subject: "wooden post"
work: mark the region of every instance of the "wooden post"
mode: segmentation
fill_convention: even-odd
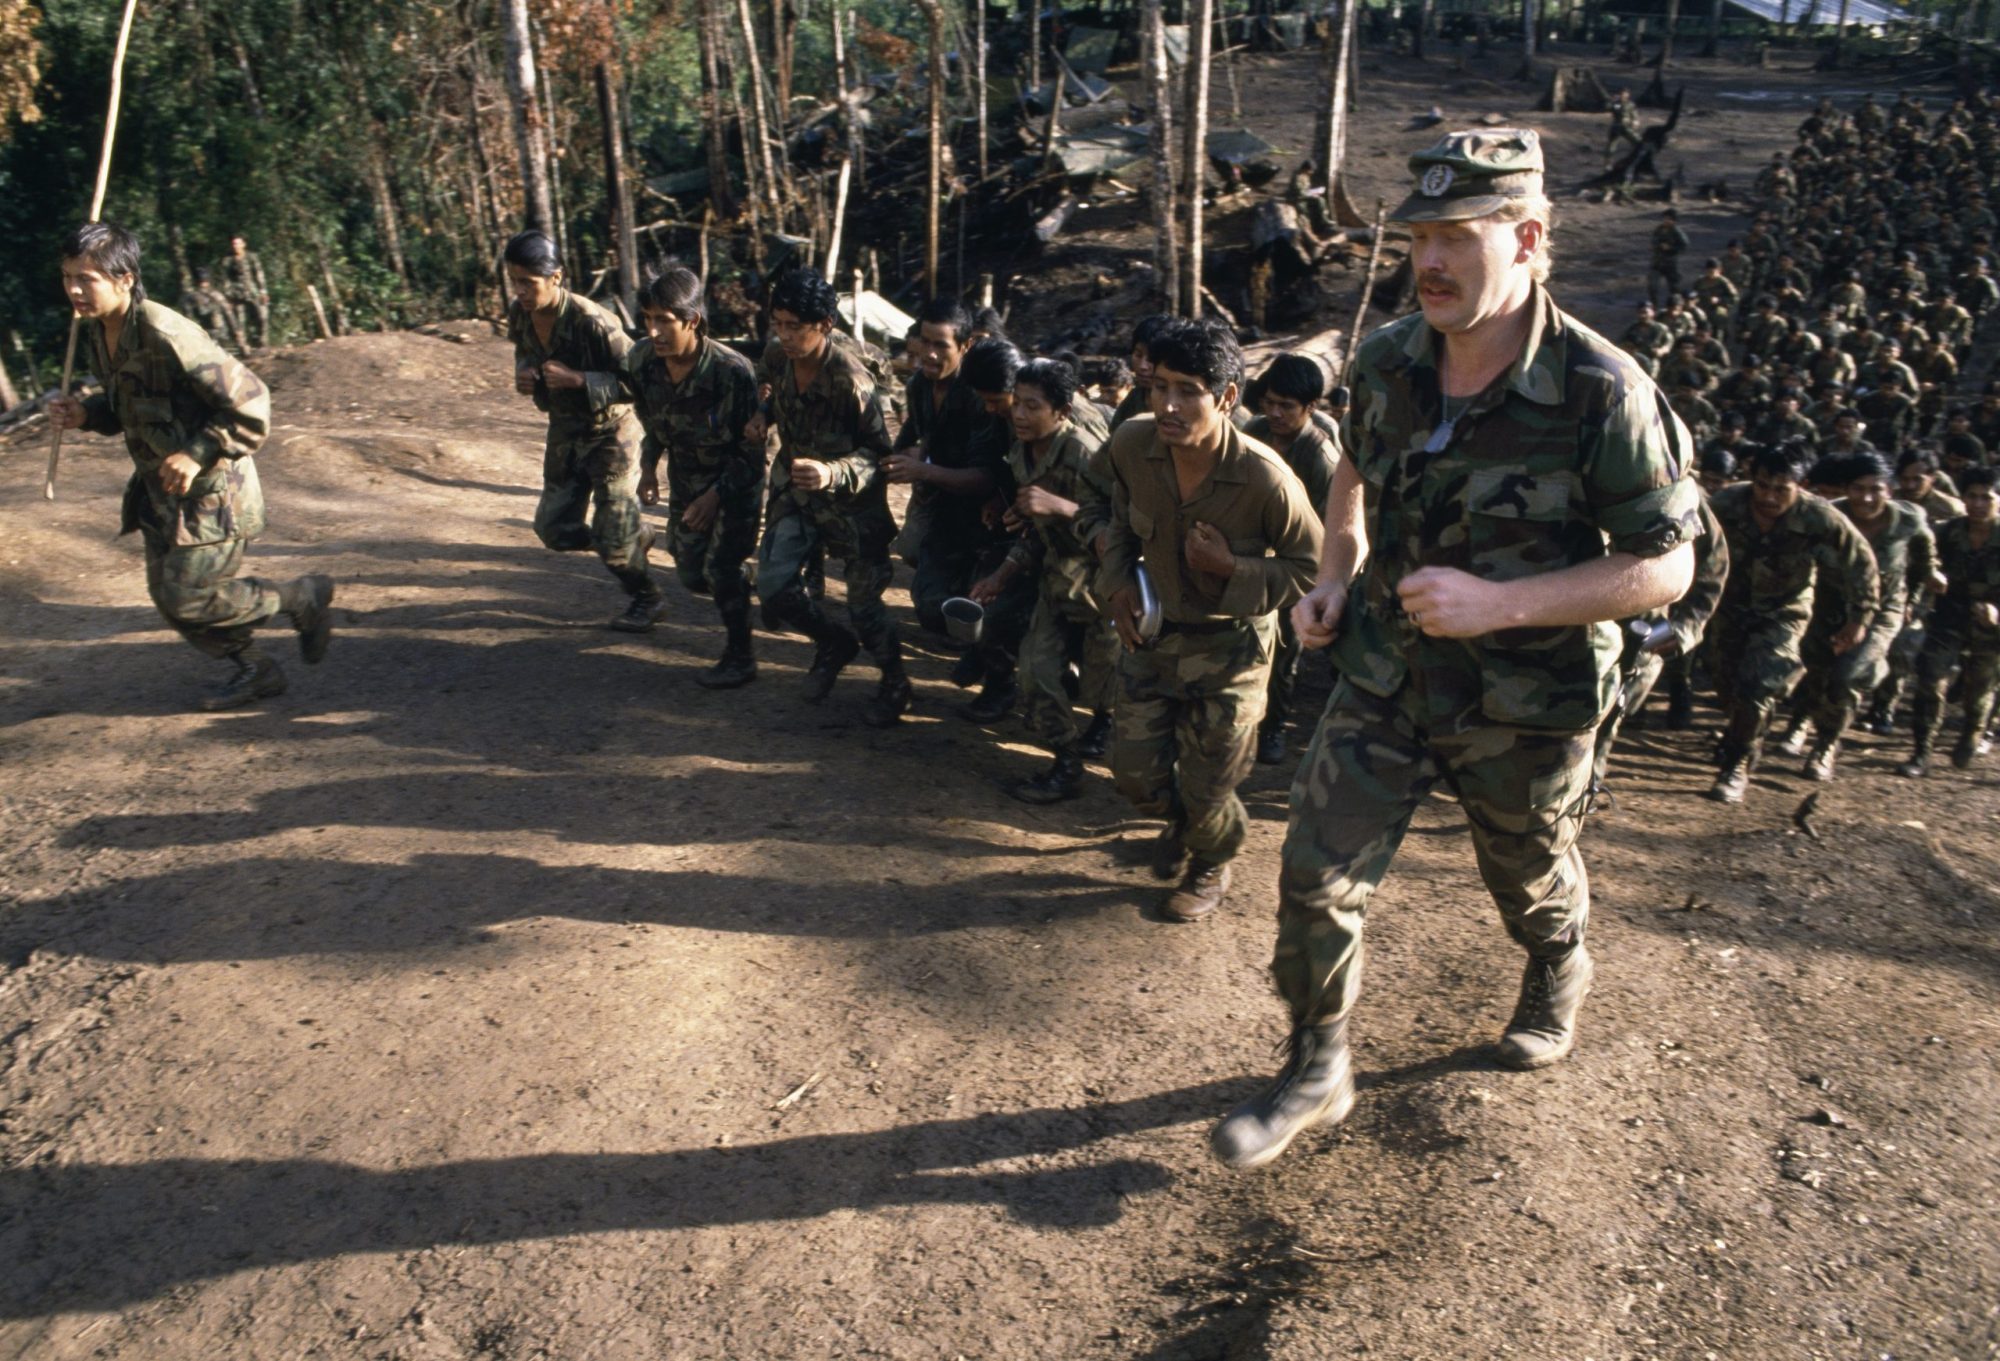
[[[313,284],[307,283],[306,289],[314,311],[322,338],[330,341],[335,337],[328,321],[327,316],[317,289]]]
[[[862,269],[857,265],[852,272],[854,321],[856,338],[865,343],[866,339],[863,306],[864,282]]]
[[[1154,261],[1160,308],[1171,313],[1179,306],[1180,266],[1176,180],[1171,142],[1172,104],[1162,0],[1145,0],[1145,60],[1151,120],[1152,190],[1155,232]]]
[[[986,34],[986,0],[972,0],[976,12],[975,61],[977,113],[977,165],[980,184],[984,183],[988,174],[988,58]]]
[[[100,154],[100,160],[88,221],[99,222],[106,192],[122,92],[122,74],[137,0],[126,0],[115,50],[107,116]],[[44,500],[54,501],[64,430],[55,425],[45,476]],[[74,371],[74,361],[81,320],[73,310],[59,393],[68,397]]]
[[[1192,0],[1189,17],[1188,113],[1183,154],[1188,201],[1187,210],[1188,232],[1186,265],[1183,278],[1184,314],[1193,320],[1202,316],[1202,291],[1204,216],[1204,190],[1206,179],[1206,146],[1214,0]]]
[[[835,200],[828,236],[828,244],[821,275],[830,281],[835,275],[839,256],[845,213],[849,192],[852,169],[852,157],[844,157],[839,168]]]
[[[1364,284],[1346,348],[1341,385],[1346,386],[1351,379],[1356,351],[1365,325],[1382,251],[1386,211],[1386,201],[1378,199],[1369,259],[1364,278]]]
[[[991,308],[993,304],[994,292],[994,276],[990,273],[981,273],[980,278],[980,307],[985,308]]]
[[[0,365],[0,410],[10,411],[21,403],[4,365]]]
[[[1031,91],[1039,90],[1042,82],[1041,39],[1040,12],[1041,0],[1027,0],[1029,13],[1028,72],[1029,87]]]
[[[1355,18],[1358,0],[1342,0],[1338,36],[1328,33],[1329,81],[1327,139],[1323,149],[1322,174],[1327,212],[1333,212],[1340,175],[1343,168],[1350,92],[1351,47],[1355,30]]]

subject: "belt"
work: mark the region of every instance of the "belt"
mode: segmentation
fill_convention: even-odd
[[[1198,636],[1218,634],[1252,626],[1254,621],[1246,618],[1231,618],[1222,620],[1194,622],[1182,622],[1170,620],[1163,620],[1160,627],[1161,636],[1178,633]]]

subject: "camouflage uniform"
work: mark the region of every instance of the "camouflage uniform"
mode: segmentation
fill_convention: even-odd
[[[235,311],[228,299],[210,285],[201,284],[190,288],[181,301],[180,312],[201,326],[218,346],[226,351],[242,349],[242,340]]]
[[[1663,221],[1654,228],[1652,235],[1652,262],[1648,280],[1648,296],[1657,304],[1679,293],[1681,289],[1679,258],[1690,246],[1689,238],[1675,221]]]
[[[1235,856],[1248,830],[1245,810],[1235,792],[1253,759],[1256,723],[1262,717],[1275,632],[1271,615],[1299,600],[1317,570],[1321,524],[1296,476],[1267,448],[1228,425],[1218,463],[1194,496],[1181,501],[1171,449],[1157,440],[1152,416],[1135,416],[1119,427],[1107,448],[1113,487],[1109,542],[1096,583],[1101,601],[1133,586],[1142,559],[1155,584],[1165,619],[1160,636],[1147,646],[1121,655],[1111,766],[1119,789],[1145,815],[1166,817],[1191,855],[1209,865],[1222,865]],[[1185,564],[1186,531],[1197,521],[1209,523],[1228,540],[1237,565],[1226,580],[1195,572]]]
[[[1722,605],[1708,633],[1708,668],[1727,716],[1720,754],[1722,768],[1756,760],[1771,713],[1796,684],[1802,674],[1801,641],[1810,619],[1816,581],[1826,590],[1837,581],[1847,609],[1835,628],[1871,622],[1877,608],[1877,574],[1873,556],[1859,531],[1827,501],[1801,490],[1796,504],[1767,532],[1759,529],[1752,510],[1752,484],[1739,482],[1716,493],[1710,502],[1728,538],[1731,567]]]
[[[226,254],[212,272],[220,280],[222,293],[237,309],[244,343],[252,347],[262,347],[267,340],[268,292],[264,271],[257,255],[246,250],[245,255]]]
[[[1080,506],[1074,519],[1034,519],[1014,544],[1008,555],[1022,569],[1018,579],[1032,582],[1036,600],[1018,655],[1024,719],[1031,731],[1056,751],[1075,746],[1079,738],[1074,707],[1065,685],[1067,665],[1076,660],[1082,684],[1076,700],[1093,713],[1109,712],[1114,706],[1118,639],[1091,586],[1097,559],[1089,543],[1104,526],[1102,519],[1092,520],[1091,506],[1109,507],[1112,492],[1108,457],[1102,439],[1065,420],[1041,460],[1030,467],[1025,447],[1016,439],[1007,452],[1007,471],[1016,489],[1036,485]]]
[[[851,631],[888,676],[902,676],[900,641],[883,599],[893,573],[889,551],[897,531],[879,464],[891,447],[877,388],[860,356],[845,346],[829,339],[818,372],[802,391],[793,376],[792,362],[775,343],[767,349],[763,367],[770,381],[769,414],[780,443],[772,474],[756,586],[766,628],[791,627],[814,641],[824,651],[840,649],[851,638],[848,630],[830,620],[804,581],[811,561],[822,551],[841,559]],[[829,481],[821,490],[807,491],[791,484],[792,461],[802,457],[826,464]]]
[[[253,454],[270,432],[270,394],[258,376],[222,351],[197,324],[155,302],[135,302],[121,332],[116,355],[107,352],[102,323],[86,322],[90,366],[105,389],[83,401],[86,431],[123,436],[136,470],[124,490],[120,534],[141,533],[150,595],[163,618],[205,655],[247,663],[261,659],[252,632],[285,608],[279,584],[257,577],[237,579],[249,541],[264,529],[265,509]],[[187,493],[176,498],[163,489],[159,472],[168,455],[184,452],[204,468]]]
[[[628,353],[620,376],[645,431],[640,462],[645,473],[654,474],[663,455],[667,465],[667,515],[669,544],[681,583],[694,593],[711,592],[728,635],[728,652],[747,656],[751,645],[750,588],[744,564],[757,549],[764,495],[766,454],[763,443],[746,438],[744,428],[759,411],[758,384],[752,365],[737,352],[705,336],[693,367],[684,381],[675,382],[649,339],[638,342]],[[713,489],[719,497],[716,517],[704,531],[691,530],[683,520],[689,506]]]
[[[1334,470],[1340,458],[1338,432],[1327,430],[1313,420],[1281,451],[1269,433],[1269,422],[1261,416],[1251,422],[1244,433],[1274,449],[1300,479],[1309,505],[1323,520]],[[1262,726],[1266,729],[1281,729],[1291,718],[1297,687],[1297,678],[1303,650],[1288,609],[1277,613],[1278,634]]]
[[[1884,525],[1864,537],[1877,565],[1878,609],[1861,644],[1840,655],[1833,652],[1831,644],[1843,621],[1837,618],[1821,619],[1817,599],[1814,620],[1803,641],[1801,653],[1807,672],[1803,698],[1815,730],[1816,750],[1830,748],[1845,732],[1862,700],[1872,695],[1890,678],[1893,654],[1910,623],[1910,610],[1936,570],[1936,543],[1927,519],[1920,509],[1906,502],[1890,501]],[[1845,512],[1847,504],[1844,498],[1832,503]],[[1834,609],[1844,603],[1836,597]]]
[[[1332,655],[1339,678],[1292,789],[1272,974],[1297,1023],[1318,1024],[1346,1016],[1358,993],[1363,915],[1420,802],[1443,779],[1468,814],[1478,865],[1509,933],[1533,955],[1561,957],[1582,941],[1588,915],[1587,881],[1575,843],[1587,802],[1594,732],[1616,696],[1621,640],[1617,624],[1499,631],[1472,639],[1429,638],[1406,618],[1396,588],[1416,568],[1441,565],[1504,581],[1588,562],[1610,551],[1662,556],[1698,534],[1698,489],[1679,473],[1691,463],[1692,443],[1649,378],[1616,346],[1564,314],[1538,285],[1532,296],[1533,321],[1521,359],[1445,428],[1436,335],[1418,314],[1376,331],[1359,348],[1346,449],[1365,483],[1369,558],[1351,587]]]
[[[551,359],[583,375],[583,388],[553,390],[538,375],[532,392],[535,405],[549,416],[543,468],[543,487],[534,520],[535,533],[545,546],[560,553],[592,548],[630,598],[643,602],[657,601],[661,593],[648,568],[649,534],[644,530],[637,492],[643,431],[625,393],[623,374],[633,344],[616,318],[599,304],[564,290],[546,347],[537,336],[529,314],[518,302],[509,306],[508,323],[517,368],[537,367]]]
[[[1973,546],[1970,520],[1962,517],[1936,527],[1938,562],[1949,587],[1936,604],[1928,622],[1926,641],[1918,660],[1915,717],[1918,758],[1929,750],[1940,726],[1955,667],[1959,672],[1967,743],[1977,740],[1991,722],[2000,681],[2000,631],[1975,618],[1974,605],[2000,602],[2000,526],[1993,529],[1983,546]]]

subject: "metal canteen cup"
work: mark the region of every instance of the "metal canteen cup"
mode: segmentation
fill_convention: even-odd
[[[941,608],[948,636],[957,642],[969,645],[978,643],[982,635],[985,610],[980,604],[966,597],[953,597],[944,601]]]
[[[1160,633],[1163,621],[1162,608],[1153,579],[1145,566],[1141,564],[1136,569],[1136,579],[1140,602],[1140,616],[1137,627],[1140,637],[1147,642],[1155,641]]]

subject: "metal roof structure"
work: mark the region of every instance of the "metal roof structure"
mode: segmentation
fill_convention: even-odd
[[[1734,7],[1774,24],[1782,23],[1809,26],[1832,26],[1840,21],[1841,0],[1728,0]],[[1916,17],[1880,0],[1848,0],[1847,23],[1870,27],[1916,23]]]

